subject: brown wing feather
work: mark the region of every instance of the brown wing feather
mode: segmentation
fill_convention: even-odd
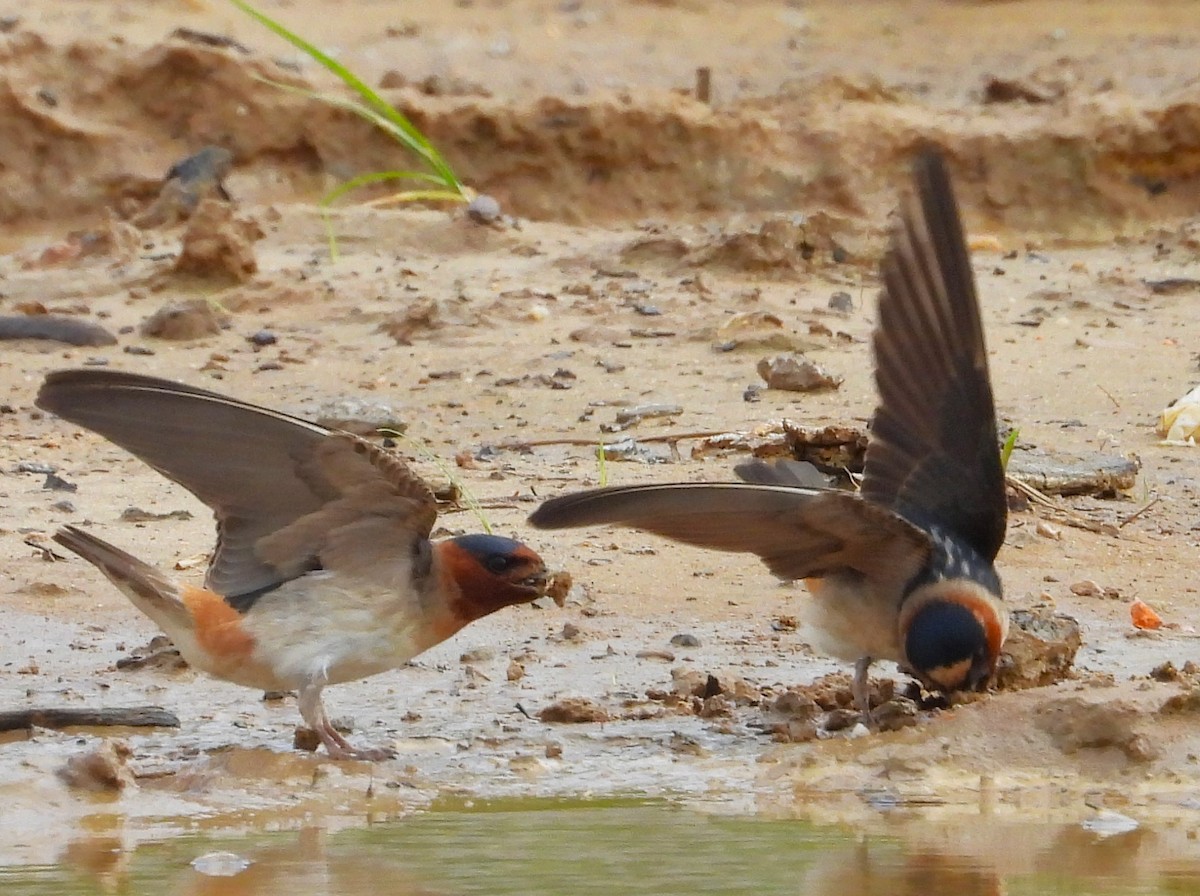
[[[605,524],[629,526],[700,547],[757,554],[777,576],[790,580],[853,570],[876,583],[902,586],[920,569],[929,553],[928,535],[885,508],[874,506],[847,492],[745,482],[741,483],[690,483],[627,486],[581,492],[545,501],[530,517],[530,523],[543,529]]]
[[[413,538],[427,538],[437,514],[432,493],[398,456],[350,434],[334,432],[311,422],[183,384],[121,372],[94,370],[69,370],[49,374],[38,395],[38,406],[110,439],[194,494],[216,512],[219,542],[205,584],[222,595],[236,595],[268,589],[313,567],[327,532],[369,514],[402,518]],[[397,544],[395,550],[411,550],[411,544]]]
[[[874,341],[880,402],[873,419],[861,493],[868,500],[891,508],[918,525],[940,524],[954,532],[990,560],[1003,543],[1007,510],[985,346],[973,273],[951,184],[940,155],[928,151],[914,165],[915,193],[905,201],[882,270],[884,284]]]

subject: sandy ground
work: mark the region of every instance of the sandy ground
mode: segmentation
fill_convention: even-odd
[[[1153,426],[1161,409],[1200,380],[1200,80],[1200,23],[1190,2],[880,2],[846,3],[512,2],[406,5],[343,0],[332,17],[311,4],[264,6],[347,61],[421,121],[470,184],[499,198],[509,219],[489,228],[453,211],[345,206],[335,218],[341,257],[331,261],[314,200],[347,175],[403,164],[396,149],[356,120],[260,82],[257,75],[332,86],[274,38],[219,2],[27,4],[0,39],[0,315],[43,307],[104,325],[119,343],[89,348],[21,339],[0,348],[0,548],[4,557],[0,708],[161,705],[179,714],[181,728],[115,732],[133,750],[121,792],[82,796],[54,774],[68,758],[95,749],[110,731],[13,733],[0,744],[0,795],[28,834],[0,849],[0,862],[54,861],[68,832],[110,815],[129,841],[190,828],[286,824],[322,815],[335,825],[407,812],[441,795],[675,793],[725,801],[743,811],[869,819],[884,805],[938,804],[940,811],[1079,819],[1101,805],[1158,820],[1181,834],[1156,841],[1164,853],[1195,848],[1200,716],[1197,678],[1151,679],[1156,666],[1198,661],[1200,482],[1197,449],[1159,444]],[[806,648],[804,588],[779,586],[755,560],[693,551],[626,531],[532,532],[522,522],[539,498],[598,482],[596,443],[679,434],[678,446],[646,441],[655,462],[608,462],[609,482],[724,479],[740,455],[701,450],[692,434],[751,430],[770,421],[862,424],[873,409],[869,347],[878,248],[912,147],[928,138],[947,147],[973,241],[998,409],[1027,453],[1132,455],[1142,464],[1135,487],[1111,499],[1060,499],[1090,530],[1038,509],[1013,514],[1000,568],[1013,607],[1049,604],[1080,621],[1084,640],[1072,680],[933,713],[901,732],[780,745],[769,734],[776,695],[841,668]],[[93,363],[173,377],[304,415],[348,397],[383,404],[481,500],[496,531],[523,537],[578,583],[564,610],[523,608],[482,621],[401,671],[329,691],[332,713],[352,719],[356,738],[396,744],[401,758],[372,767],[289,752],[296,706],[179,670],[114,668],[153,637],[154,627],[82,561],[50,562],[26,540],[74,521],[166,568],[210,548],[213,528],[204,507],[119,450],[35,410],[31,400],[47,370]],[[184,224],[136,224],[169,166],[208,142],[230,148],[235,216],[256,226],[217,225],[239,253],[178,270]],[[797,346],[845,380],[838,390],[811,395],[763,389],[747,401],[765,345],[718,351],[737,312],[771,312],[784,323],[770,338]],[[230,317],[194,339],[155,339],[138,328],[163,305],[213,299]],[[676,669],[712,674],[745,697],[696,713],[692,701],[663,701]],[[547,725],[537,711],[564,697],[590,698],[612,718],[603,724]],[[620,409],[653,403],[679,408],[615,436],[603,431]],[[1148,601],[1169,625],[1149,634],[1131,628],[1129,604]],[[178,26],[237,39],[231,48],[170,36]],[[713,103],[689,95],[699,65],[713,69]],[[123,522],[127,507],[192,517]],[[47,490],[39,464],[52,466],[75,491]],[[450,533],[478,527],[469,512],[442,518]],[[829,311],[833,293],[850,293],[853,311]],[[435,482],[447,474],[424,458],[416,463]],[[248,338],[265,329],[278,341],[259,347]]]

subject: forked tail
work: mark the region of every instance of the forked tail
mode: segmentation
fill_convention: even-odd
[[[157,623],[168,635],[191,631],[193,627],[191,616],[180,598],[179,586],[157,569],[97,537],[74,526],[64,526],[52,537],[55,541],[97,567],[144,613]]]

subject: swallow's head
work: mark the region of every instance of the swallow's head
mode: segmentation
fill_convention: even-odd
[[[947,693],[957,691],[979,691],[986,687],[996,668],[1007,628],[1007,619],[996,597],[973,580],[944,580],[920,587],[909,598],[901,618],[901,630],[907,667],[928,689]]]
[[[499,536],[478,534],[455,537],[439,543],[438,547],[442,560],[460,591],[471,618],[479,618],[506,606],[532,601],[546,593],[549,577],[545,564],[538,554],[521,542]]]

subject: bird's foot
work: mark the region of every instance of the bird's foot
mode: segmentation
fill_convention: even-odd
[[[343,747],[326,743],[326,749],[331,759],[342,761],[350,760],[374,762],[392,759],[397,756],[397,751],[387,747],[369,747],[357,748],[349,746]]]
[[[380,761],[395,758],[397,751],[386,747],[355,747],[339,732],[329,722],[317,732],[331,759],[339,760]]]

